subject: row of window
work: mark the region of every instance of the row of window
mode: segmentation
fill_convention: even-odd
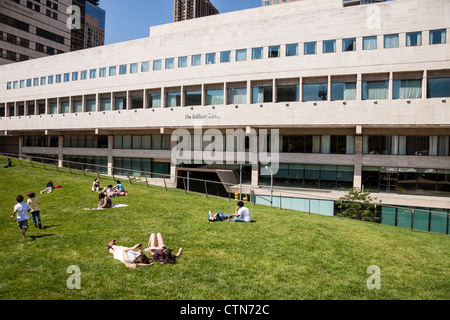
[[[155,161],[154,159],[144,158],[128,158],[114,157],[113,172],[114,175],[155,177],[157,178],[166,177],[170,176],[170,162]],[[108,174],[108,157],[92,156],[75,156],[63,155],[63,166],[67,168],[97,172],[101,174]],[[54,165],[58,160],[58,155],[40,154],[30,154],[31,160],[38,162],[42,162]]]
[[[26,23],[11,17],[5,15],[0,13],[0,23],[3,24],[16,28],[23,31],[30,32],[30,25]],[[46,30],[36,27],[36,35],[46,39],[49,40],[62,44],[64,44],[64,37],[61,36]]]
[[[105,95],[100,95],[99,99],[86,99],[84,105],[81,99],[73,99],[71,106],[68,98],[60,101],[50,99],[48,111],[45,104],[40,102],[36,108],[34,104],[27,104],[27,115],[89,112],[130,109],[172,107],[233,104],[247,104],[247,94],[250,94],[250,102],[254,104],[259,103],[310,101],[339,101],[356,100],[357,85],[356,76],[350,76],[355,80],[350,80],[347,76],[331,77],[331,97],[329,91],[328,76],[320,78],[314,78],[314,84],[307,78],[303,78],[302,91],[300,96],[299,79],[284,79],[276,80],[275,88],[272,80],[266,81],[252,81],[250,88],[251,92],[248,92],[247,83],[227,83],[228,88],[224,90],[224,84],[207,85],[202,93],[201,85],[186,87],[181,93],[181,87],[164,89],[164,97],[159,89],[146,90],[146,105],[144,105],[144,90],[133,92],[128,97],[126,93],[116,93]],[[423,84],[423,79],[397,80],[394,73],[392,99],[415,99],[422,98]],[[389,99],[389,80],[364,80],[365,76],[363,75],[361,100],[370,100]],[[429,71],[426,87],[427,98],[441,98],[450,96],[450,77],[440,78],[434,78],[433,72]],[[25,105],[8,104],[6,109],[4,105],[0,105],[0,117],[25,115]],[[39,83],[42,79],[37,78],[27,80],[26,84]],[[21,81],[18,85],[15,81],[12,87],[26,85]],[[389,74],[380,76],[389,78]]]
[[[431,195],[446,195],[450,194],[450,170],[445,170],[413,168],[362,167],[362,184],[365,191],[412,194]],[[271,182],[271,177],[260,173],[264,171],[264,166],[261,166],[260,171],[259,181],[261,185],[270,185],[271,183],[275,186],[321,189],[347,189],[353,187],[353,182],[354,168],[350,166],[318,165],[294,164],[279,164],[279,169]]]
[[[450,170],[440,170],[429,168],[397,168],[375,167],[362,167],[362,184],[365,191],[372,192],[380,192],[425,195],[443,195],[448,196],[450,193]]]
[[[26,7],[37,12],[41,13],[41,7],[39,4],[35,3],[36,2],[41,3],[38,0],[34,2],[28,0],[26,2]],[[56,20],[58,20],[58,13],[48,9],[45,9],[45,14],[50,17],[51,17]],[[49,0],[46,0],[46,5],[47,7],[52,9],[58,11],[58,5],[57,3],[53,3]],[[19,4],[21,3],[20,0],[10,0],[12,1]]]
[[[15,89],[57,83],[99,78],[103,77],[138,73],[139,72],[149,72],[151,69],[155,71],[165,69],[173,69],[177,66],[180,68],[188,67],[189,61],[191,66],[198,66],[202,64],[202,54],[189,56],[183,56],[176,58],[170,58],[120,65],[66,73],[57,75],[39,77],[37,81],[30,82],[32,79],[25,80],[8,82],[7,89]],[[256,60],[263,59],[264,47],[258,47],[250,49],[238,49],[233,53],[229,50],[227,51],[206,53],[204,59],[206,65],[219,63],[227,63],[232,61],[232,54],[234,54],[234,61]],[[437,44],[446,43],[446,29],[435,30],[429,31],[430,44]],[[406,46],[417,46],[422,45],[422,32],[414,32],[406,33]],[[384,35],[384,48],[394,48],[399,47],[399,34]],[[342,52],[357,51],[356,38],[347,38],[342,40]],[[363,37],[363,50],[377,49],[377,36]],[[322,49],[323,53],[336,53],[336,40],[327,40],[322,42]],[[299,56],[299,43],[294,43],[285,45],[285,56]],[[304,55],[317,54],[318,41],[304,43]],[[276,58],[282,56],[281,45],[268,46],[268,58]],[[10,83],[23,83],[23,85],[14,86]]]
[[[427,156],[450,156],[450,136],[412,136],[390,135],[363,135],[362,153],[372,155],[404,155]],[[349,154],[355,154],[355,137],[351,135],[280,135],[278,150],[272,150],[271,138],[267,138],[267,152],[293,153]],[[113,149],[171,150],[171,135],[114,135]],[[103,135],[77,135],[63,137],[63,148],[108,148],[108,137]],[[59,147],[58,136],[24,136],[23,147]],[[215,151],[223,151],[228,150],[227,140],[217,141],[217,136],[215,142]],[[200,150],[204,150],[211,142],[203,140]],[[192,136],[191,148],[193,152],[195,145],[194,141],[196,136]],[[246,139],[245,149],[249,150],[249,144]],[[233,146],[235,152],[238,146]]]
[[[171,150],[171,135],[166,135],[157,134],[155,135],[114,135],[114,149],[134,149],[157,150]],[[65,135],[63,138],[63,148],[108,148],[108,136],[102,135]],[[23,141],[23,147],[50,147],[55,148],[59,147],[59,140],[58,136],[24,136]]]
[[[30,59],[30,57],[26,55],[20,54],[17,53],[9,50],[5,50],[0,48],[0,58],[1,58],[17,62],[18,61],[26,61]]]
[[[20,46],[26,48],[31,48],[31,44],[29,40],[22,37],[19,38],[15,35],[7,33],[0,31],[0,41],[5,41],[12,44]],[[45,46],[40,43],[35,43],[35,47],[34,49],[38,52],[47,53],[45,54],[51,55],[64,53],[64,51],[54,48],[50,46]],[[16,54],[10,51],[7,51],[11,54],[7,54],[7,59],[11,60],[16,61]],[[27,57],[26,59],[19,58],[21,59],[18,61],[23,61],[28,60],[28,57],[24,55],[19,55]]]

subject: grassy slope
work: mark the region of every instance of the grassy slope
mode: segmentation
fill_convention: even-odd
[[[98,197],[89,190],[94,177],[33,168],[28,164],[21,168],[16,160],[14,168],[0,169],[0,261],[1,266],[0,299],[234,299],[289,299],[450,299],[449,257],[450,241],[448,236],[332,217],[328,217],[249,204],[254,224],[225,223],[209,223],[206,218],[208,210],[230,213],[236,205],[227,199],[207,198],[203,195],[186,194],[182,191],[125,183],[130,192],[128,197],[113,198],[113,203],[128,203],[128,207],[99,211],[82,209],[96,207]],[[176,265],[160,265],[134,270],[127,268],[108,253],[106,243],[115,237],[119,244],[130,246],[140,242],[146,245],[150,232],[161,232],[169,248],[174,251],[183,246],[183,254]],[[28,190],[35,190],[41,203],[41,213],[44,229],[40,230],[33,227],[30,218],[27,239],[22,239],[15,221],[10,218],[17,193],[25,195]],[[367,269],[371,264],[381,267],[381,290],[368,290],[366,284],[368,278]],[[69,290],[66,285],[68,277],[67,268],[76,264],[81,270],[81,290]],[[50,194],[39,195],[48,180],[64,186]],[[101,186],[112,183],[110,179],[102,178]]]

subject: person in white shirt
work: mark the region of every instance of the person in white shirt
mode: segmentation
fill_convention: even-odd
[[[142,266],[148,266],[152,265],[149,259],[144,253],[142,249],[142,244],[136,244],[135,246],[131,247],[117,246],[115,238],[107,244],[109,251],[114,257],[114,259],[118,260],[125,264],[127,267],[134,268]],[[139,252],[133,251],[137,249],[139,250]]]
[[[229,218],[234,217],[232,220],[234,222],[247,222],[247,223],[251,222],[251,217],[249,209],[246,207],[245,206],[243,201],[238,201],[237,206],[235,210],[235,214],[230,215]]]
[[[28,219],[30,219],[29,215],[28,214],[31,210],[31,206],[27,203],[23,203],[24,199],[22,195],[18,195],[16,198],[17,203],[14,207],[14,211],[10,218],[13,218],[15,214],[16,215],[19,228],[23,238],[25,238],[25,234],[28,228]]]

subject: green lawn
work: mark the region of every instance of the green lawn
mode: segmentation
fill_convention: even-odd
[[[40,164],[33,167],[27,162],[13,160],[14,167],[0,170],[0,261],[1,266],[0,299],[65,300],[71,299],[90,300],[134,299],[151,300],[213,299],[228,300],[309,300],[442,299],[450,299],[450,237],[446,235],[399,228],[383,225],[248,204],[254,222],[248,224],[224,222],[211,223],[207,221],[207,210],[231,213],[236,205],[234,201],[176,190],[123,182],[130,195],[113,199],[113,203],[127,203],[128,207],[105,210],[83,210],[97,206],[97,195],[89,190],[95,176],[69,172],[49,167],[45,171]],[[146,244],[151,232],[161,232],[169,248],[174,251],[183,246],[183,253],[176,265],[155,265],[147,268],[129,269],[108,253],[106,245],[113,237],[122,245],[131,246],[139,242]],[[41,204],[41,216],[44,228],[40,231],[29,222],[30,228],[26,239],[22,239],[15,219],[10,218],[17,194],[25,195],[30,190],[36,192]],[[372,265],[379,266],[381,273],[381,289],[369,290],[366,285],[368,277],[367,268]],[[77,265],[81,271],[81,290],[67,288],[67,267]],[[64,186],[52,193],[39,195],[48,180]],[[113,182],[111,178],[101,177],[100,182],[102,187]],[[0,164],[6,162],[5,158],[0,158]]]

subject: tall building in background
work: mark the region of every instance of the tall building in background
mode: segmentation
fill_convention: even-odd
[[[174,22],[192,19],[206,16],[218,14],[219,12],[212,4],[209,0],[174,0]]]
[[[71,45],[71,33],[66,24],[69,15],[65,12],[71,4],[73,0],[51,0],[41,1],[19,0],[0,0],[0,65],[2,65],[66,52],[70,51]]]
[[[94,0],[0,0],[0,65],[33,59],[98,46],[104,44],[105,24],[105,11],[98,7],[100,1]],[[67,8],[72,5],[80,7],[80,28],[70,30],[67,25],[68,20],[73,13],[67,13]]]
[[[73,29],[71,33],[71,51],[73,51],[105,45],[104,44],[105,32],[105,20],[106,14],[104,10],[99,7],[99,0],[72,0],[72,4],[77,6],[80,8],[81,20],[81,29]]]

